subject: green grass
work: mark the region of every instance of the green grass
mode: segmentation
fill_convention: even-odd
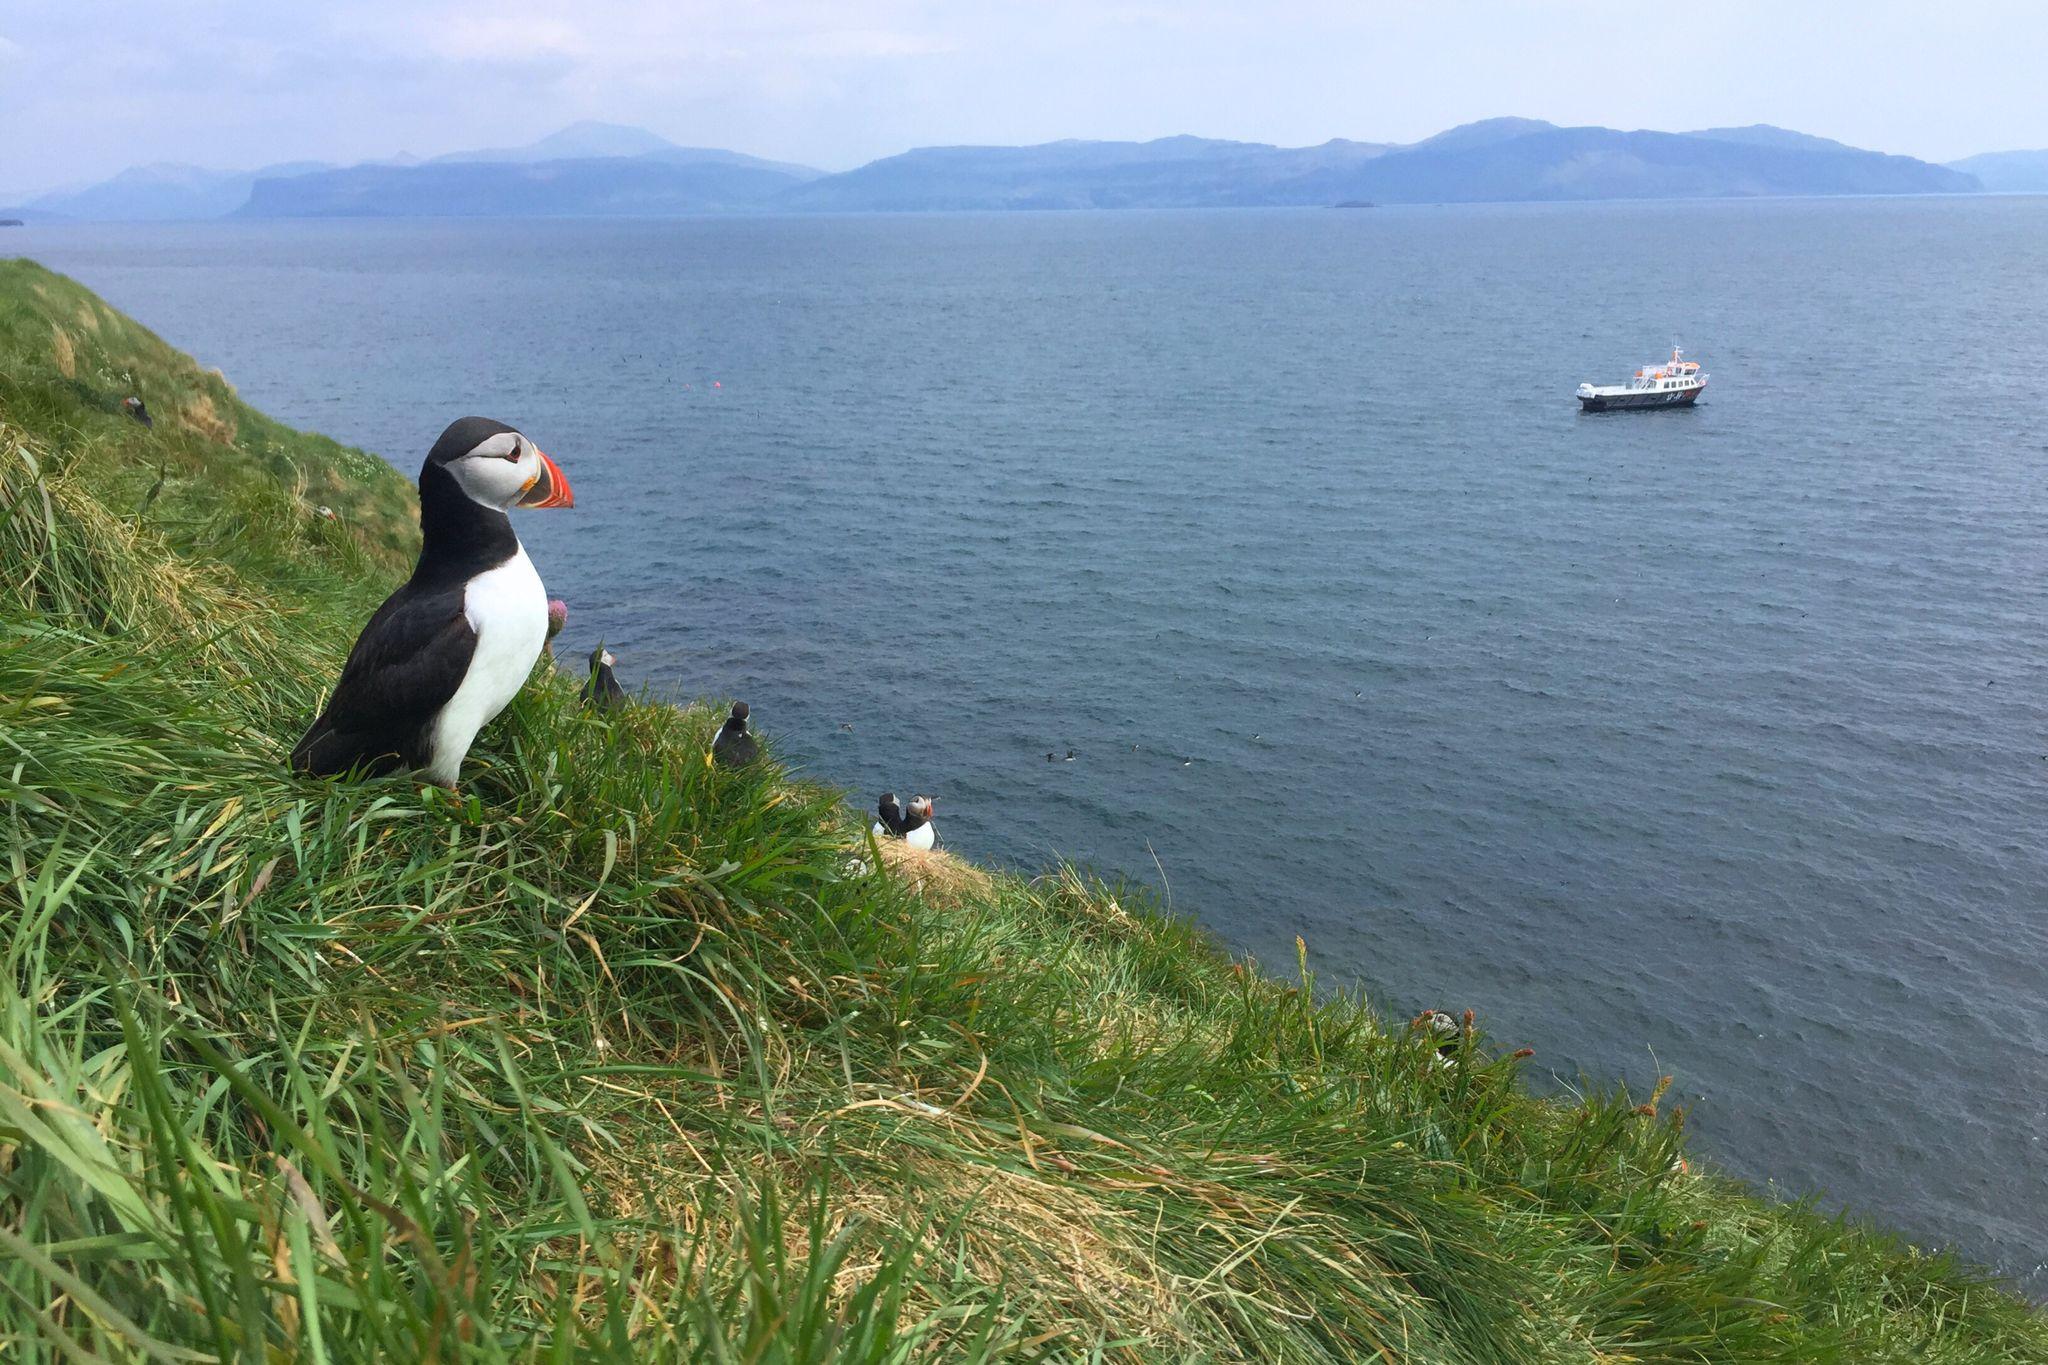
[[[61,276],[0,262],[0,1095],[0,1355],[10,1360],[708,1360],[2048,1361],[2044,1319],[1965,1269],[1871,1231],[1763,1200],[1682,1164],[1683,1116],[1651,1097],[1596,1093],[1577,1105],[1535,1099],[1475,1026],[1447,1069],[1427,1041],[1306,979],[1264,977],[1133,891],[1058,868],[1035,880],[958,868],[916,879],[880,862],[837,794],[769,767],[734,776],[705,762],[716,710],[641,703],[601,720],[546,666],[471,754],[460,799],[401,780],[344,784],[293,779],[282,763],[365,616],[410,561],[409,482],[366,455],[269,423],[186,359]],[[132,391],[158,416],[146,431],[117,410]]]

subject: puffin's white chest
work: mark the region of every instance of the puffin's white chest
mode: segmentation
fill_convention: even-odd
[[[933,823],[927,822],[907,832],[904,841],[912,848],[923,850],[931,850],[935,845],[936,832]]]
[[[505,708],[526,682],[546,638],[547,602],[544,586],[522,546],[509,561],[470,580],[465,592],[464,614],[477,639],[467,672],[457,690],[435,719],[427,775],[437,782],[452,783],[477,732]]]

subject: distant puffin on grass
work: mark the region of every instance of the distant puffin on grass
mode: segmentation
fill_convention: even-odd
[[[610,710],[627,702],[627,694],[615,676],[616,657],[601,644],[590,655],[590,676],[581,691],[581,700],[587,705],[600,710]]]
[[[888,791],[879,799],[877,810],[878,820],[872,827],[872,833],[878,838],[887,836],[902,837],[907,827],[906,815],[896,794]]]
[[[452,788],[473,738],[524,686],[541,649],[548,627],[547,594],[507,515],[508,509],[573,507],[573,494],[558,465],[518,431],[492,419],[468,416],[449,425],[432,448],[419,473],[422,548],[413,576],[378,608],[355,643],[327,705],[290,754],[292,769],[316,775],[416,770],[433,783]]]
[[[913,798],[905,810],[905,826],[901,835],[910,847],[922,850],[928,850],[934,847],[936,842],[936,829],[932,822],[933,799],[920,795]]]
[[[748,729],[750,712],[748,704],[742,701],[734,703],[727,719],[722,725],[713,742],[712,752],[717,765],[732,768],[744,767],[754,762],[758,755],[758,744]]]

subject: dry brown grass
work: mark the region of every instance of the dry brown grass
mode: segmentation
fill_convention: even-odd
[[[73,344],[69,335],[60,328],[53,327],[52,351],[58,372],[67,379],[76,377],[76,359]]]
[[[917,850],[897,839],[878,841],[884,861],[925,903],[944,908],[957,906],[992,895],[994,881],[988,873],[941,850]]]
[[[1158,1343],[1188,1338],[1178,1321],[1180,1301],[1169,1278],[1147,1247],[1150,1226],[1130,1208],[1075,1181],[992,1166],[979,1171],[956,1166],[927,1169],[928,1187],[946,1190],[945,1206],[959,1210],[960,1232],[972,1272],[986,1285],[1027,1284],[1056,1309],[1034,1313],[1038,1320],[1085,1323],[1111,1338],[1144,1338]]]
[[[209,394],[201,391],[193,394],[184,401],[179,414],[183,424],[206,438],[220,444],[232,444],[236,433],[233,424],[221,417]]]

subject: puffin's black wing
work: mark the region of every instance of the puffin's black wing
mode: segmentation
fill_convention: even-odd
[[[296,745],[290,758],[293,769],[321,776],[340,773],[362,764],[373,774],[426,764],[430,723],[461,685],[474,652],[477,637],[463,610],[464,584],[417,593],[408,585],[392,595],[373,616],[354,645],[325,711]]]
[[[580,697],[585,704],[600,710],[609,710],[626,703],[628,697],[610,665],[600,664],[581,690]]]
[[[756,742],[753,736],[744,729],[736,730],[729,722],[720,729],[714,741],[713,752],[715,760],[719,765],[729,767],[744,767],[754,762],[758,754]]]
[[[902,835],[905,827],[902,807],[893,795],[886,795],[878,802],[877,813],[878,819],[888,833],[898,836]]]

